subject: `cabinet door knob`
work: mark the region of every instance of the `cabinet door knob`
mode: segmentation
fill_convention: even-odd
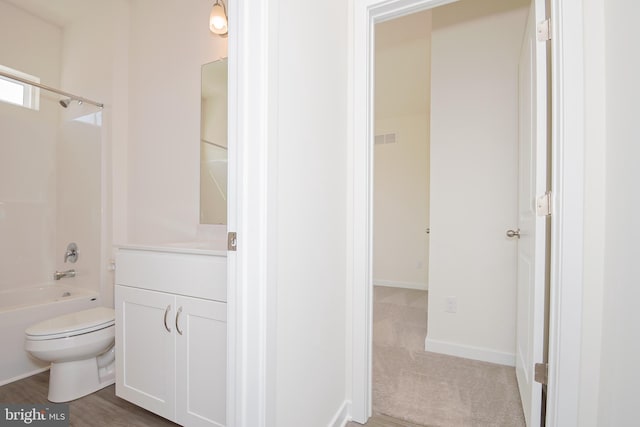
[[[512,229],[506,231],[506,236],[510,238],[511,238],[515,237],[519,239],[520,237],[520,230],[518,227],[516,230],[512,230]]]
[[[170,334],[171,330],[168,325],[167,320],[168,313],[169,313],[171,309],[171,305],[168,305],[165,311],[164,316],[164,326],[168,333],[169,332]]]
[[[183,331],[180,330],[179,325],[179,318],[181,314],[182,310],[182,307],[179,307],[179,309],[177,311],[175,322],[176,329],[178,333],[178,334],[183,335]]]

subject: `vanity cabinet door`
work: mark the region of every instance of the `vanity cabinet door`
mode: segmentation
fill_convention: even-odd
[[[175,326],[176,344],[176,420],[179,424],[187,426],[225,426],[226,419],[226,304],[197,298],[176,296],[176,322]]]
[[[115,291],[116,329],[116,395],[166,418],[175,419],[175,322],[176,309],[175,295],[117,285]]]

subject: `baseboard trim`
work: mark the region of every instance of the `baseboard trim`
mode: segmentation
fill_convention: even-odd
[[[350,407],[350,401],[344,401],[340,408],[334,416],[332,420],[328,425],[328,427],[344,427],[350,419],[349,409]]]
[[[397,281],[383,280],[373,279],[373,286],[380,286],[400,288],[420,290],[428,290],[428,284],[416,282],[407,282]]]
[[[425,351],[443,354],[487,362],[509,366],[515,366],[515,354],[507,353],[480,347],[471,346],[430,339],[428,336],[425,340]]]
[[[10,383],[29,377],[48,370],[51,368],[47,365],[46,367],[33,370],[23,374],[13,377],[9,379],[0,381],[0,386],[3,386]]]

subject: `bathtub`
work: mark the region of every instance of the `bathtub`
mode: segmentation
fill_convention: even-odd
[[[0,291],[0,335],[2,350],[0,354],[0,386],[45,370],[49,368],[48,364],[33,358],[24,349],[24,332],[29,326],[46,319],[71,312],[99,306],[98,293],[76,288],[62,284],[41,286],[5,291]]]

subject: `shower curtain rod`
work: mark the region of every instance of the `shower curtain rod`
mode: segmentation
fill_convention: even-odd
[[[59,94],[80,102],[87,103],[94,105],[100,108],[104,108],[104,104],[82,97],[74,95],[70,93],[38,83],[25,79],[24,78],[0,71],[0,76],[11,79],[52,92]]]

